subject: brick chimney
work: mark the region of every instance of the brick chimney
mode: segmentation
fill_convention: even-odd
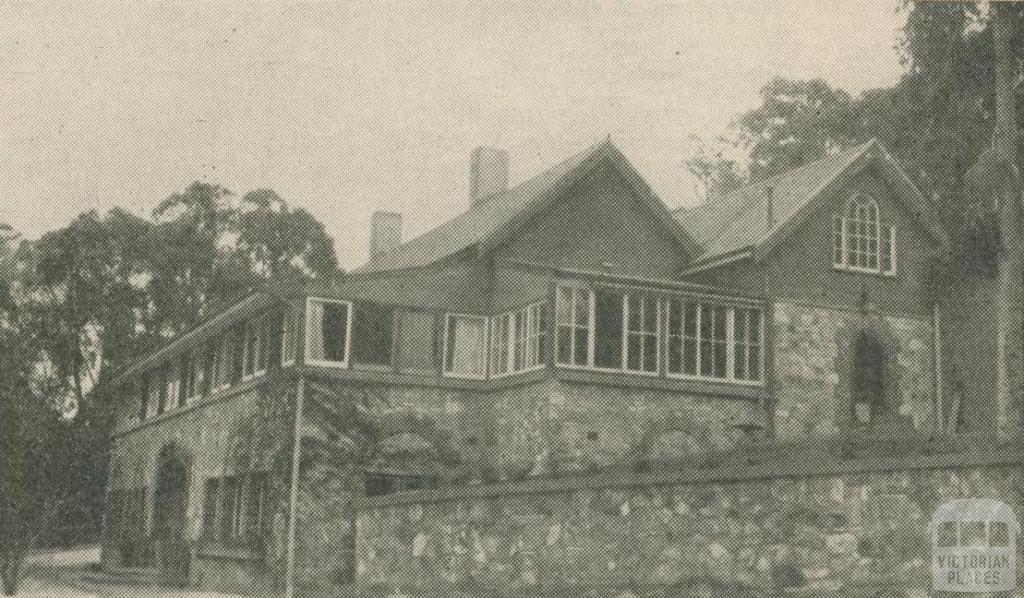
[[[509,153],[504,150],[489,147],[479,146],[471,152],[470,179],[470,199],[472,205],[476,205],[491,195],[508,189],[509,175]]]
[[[399,213],[383,211],[375,211],[372,216],[371,223],[370,244],[369,253],[372,258],[398,247],[402,241],[402,215]]]

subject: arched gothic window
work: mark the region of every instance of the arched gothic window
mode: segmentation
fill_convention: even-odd
[[[884,400],[886,381],[886,368],[885,351],[881,343],[873,336],[863,332],[857,338],[854,345],[852,393],[852,413],[854,425],[867,426],[877,421],[884,407]]]
[[[854,271],[878,273],[886,275],[895,274],[895,260],[896,250],[895,227],[882,222],[877,202],[868,195],[858,194],[852,198],[844,215],[836,217],[833,244],[833,263],[836,268]]]

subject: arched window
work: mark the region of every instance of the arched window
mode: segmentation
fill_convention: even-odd
[[[883,409],[886,377],[886,364],[884,348],[876,338],[866,333],[861,333],[855,342],[854,353],[852,396],[852,413],[854,425],[866,426],[876,422]]]
[[[852,198],[844,215],[836,218],[833,253],[833,262],[837,268],[855,271],[870,272],[890,275],[895,272],[895,228],[882,222],[877,202],[869,196],[858,194]]]

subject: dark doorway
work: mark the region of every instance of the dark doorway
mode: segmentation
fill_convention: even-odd
[[[854,360],[851,407],[854,426],[868,426],[877,422],[883,411],[886,382],[886,354],[883,346],[874,336],[862,332],[856,339],[854,350]]]
[[[190,564],[190,554],[186,538],[186,510],[188,495],[188,467],[184,459],[173,446],[164,449],[159,457],[154,499],[153,524],[152,532],[162,583],[177,587],[184,587],[188,584]]]

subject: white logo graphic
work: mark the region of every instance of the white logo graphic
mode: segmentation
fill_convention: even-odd
[[[945,503],[934,512],[929,525],[932,543],[932,566],[933,586],[935,590],[966,593],[976,593],[1012,590],[1016,587],[1016,537],[1021,530],[1011,507],[1000,501],[989,499],[960,499]]]

